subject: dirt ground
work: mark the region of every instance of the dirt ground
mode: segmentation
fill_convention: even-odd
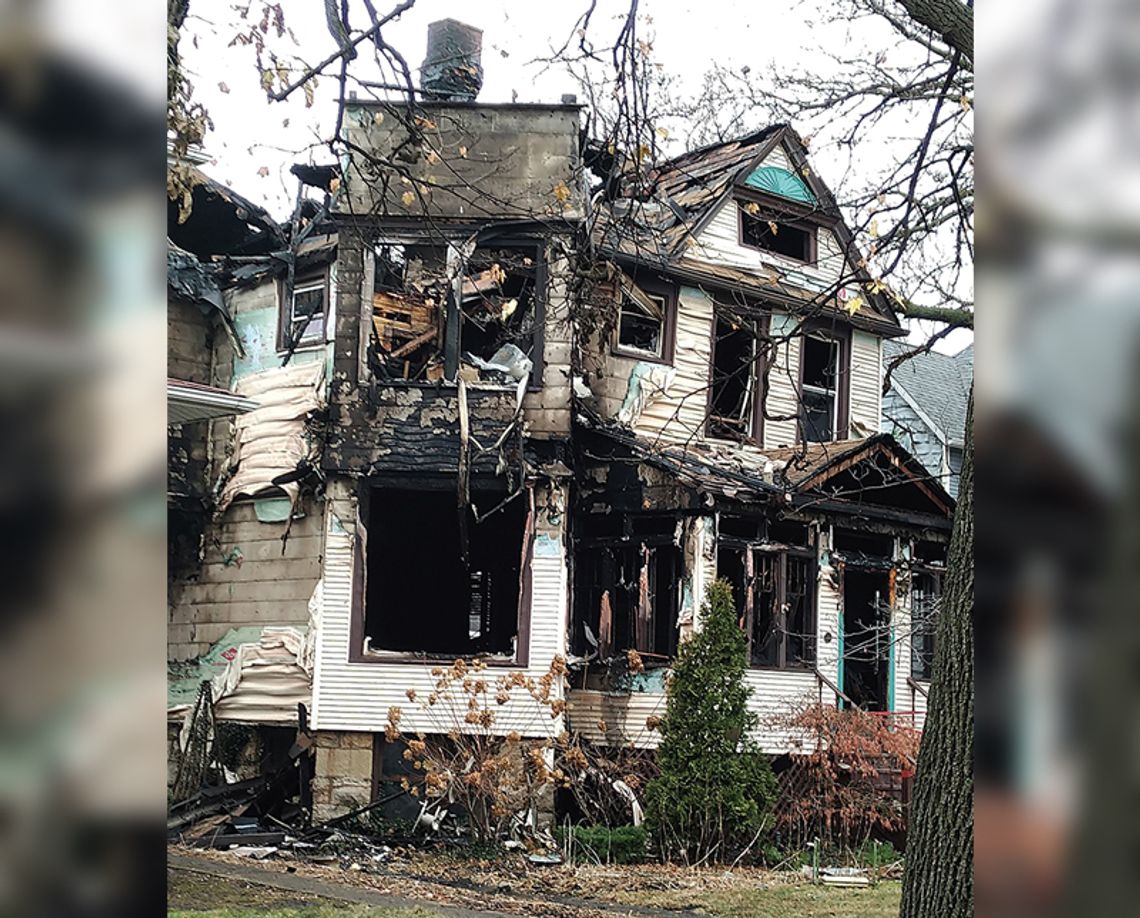
[[[193,857],[199,867],[242,870],[246,876],[260,876],[268,885],[173,868],[170,872],[170,913],[203,918],[203,912],[219,918],[310,918],[356,914],[377,918],[424,918],[448,913],[444,909],[460,908],[471,914],[527,915],[536,918],[611,918],[615,915],[735,918],[893,918],[899,907],[900,883],[886,880],[869,889],[818,888],[792,874],[740,867],[730,873],[721,868],[690,869],[651,864],[623,867],[594,865],[533,867],[520,856],[482,860],[413,851],[380,864],[357,864],[358,869],[346,869],[339,864],[312,864],[284,856],[261,862],[221,852],[171,848],[172,852]],[[416,907],[370,906],[351,901],[361,891],[415,901]],[[319,892],[274,889],[271,884],[284,875],[318,885]]]

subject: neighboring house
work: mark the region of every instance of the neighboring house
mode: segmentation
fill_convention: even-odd
[[[218,717],[259,725],[296,723],[298,701],[308,706],[317,746],[314,802],[321,815],[376,795],[399,772],[400,752],[383,736],[391,708],[402,708],[401,730],[433,732],[434,726],[408,699],[431,693],[434,669],[459,657],[480,657],[496,671],[540,679],[559,656],[570,666],[565,712],[540,722],[509,702],[499,710],[494,729],[535,737],[570,728],[602,743],[656,744],[646,718],[664,711],[663,675],[680,641],[700,625],[701,598],[714,577],[732,580],[747,633],[756,710],[772,715],[806,702],[855,703],[921,720],[926,688],[911,676],[911,583],[936,593],[949,534],[952,499],[897,441],[879,431],[882,340],[904,334],[886,300],[863,290],[860,259],[831,195],[810,169],[800,139],[782,125],[660,164],[652,193],[635,200],[619,180],[586,198],[588,172],[599,151],[582,148],[578,105],[484,105],[432,76],[413,120],[398,103],[350,100],[343,121],[355,157],[346,168],[298,167],[297,176],[322,192],[287,229],[268,230],[216,259],[234,335],[215,337],[212,377],[259,406],[233,422],[215,422],[212,451],[214,504],[197,569],[172,581],[170,654],[184,687],[215,674]],[[762,726],[758,738],[769,753],[796,751],[791,737]],[[478,47],[476,30],[445,20],[449,40]],[[581,243],[589,211],[603,214],[591,247]],[[646,671],[629,668],[635,650]]]
[[[891,434],[919,460],[932,476],[936,477],[953,497],[957,498],[963,451],[967,406],[973,375],[973,344],[953,356],[937,352],[915,353],[916,348],[903,342],[889,341],[884,344],[884,371],[892,361],[905,356],[906,360],[891,372],[890,387],[883,400],[882,431]]]

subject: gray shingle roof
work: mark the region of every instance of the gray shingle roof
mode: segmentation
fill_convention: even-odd
[[[942,434],[953,443],[960,443],[964,436],[968,397],[973,374],[973,344],[954,356],[933,352],[916,355],[895,368],[891,375],[891,386],[903,391],[931,421],[938,425]],[[884,369],[895,358],[913,351],[915,346],[905,342],[884,340]]]

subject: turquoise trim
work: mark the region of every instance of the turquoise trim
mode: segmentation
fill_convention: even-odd
[[[890,629],[890,641],[888,658],[889,658],[888,664],[889,668],[888,677],[888,711],[893,712],[897,709],[895,701],[896,693],[895,628],[893,622]]]
[[[844,691],[844,674],[845,668],[844,664],[845,644],[845,609],[841,601],[839,608],[837,644],[838,661],[837,672],[837,685],[840,691]],[[845,703],[843,697],[837,697],[837,706],[839,710],[845,710]]]
[[[779,196],[811,205],[818,204],[817,198],[804,181],[798,176],[782,167],[768,165],[757,167],[745,180],[745,185]]]

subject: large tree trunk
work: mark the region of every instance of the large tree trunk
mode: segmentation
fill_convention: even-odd
[[[966,61],[973,61],[973,8],[960,0],[899,0],[900,4],[906,11],[912,20],[929,28],[943,39],[953,49],[959,52]],[[973,69],[971,65],[965,69]]]
[[[974,494],[973,395],[971,389],[959,492],[947,562],[947,573],[936,640],[931,696],[919,757],[915,794],[909,828],[900,918],[966,918],[973,915],[973,744],[974,716],[973,639],[974,583]]]

